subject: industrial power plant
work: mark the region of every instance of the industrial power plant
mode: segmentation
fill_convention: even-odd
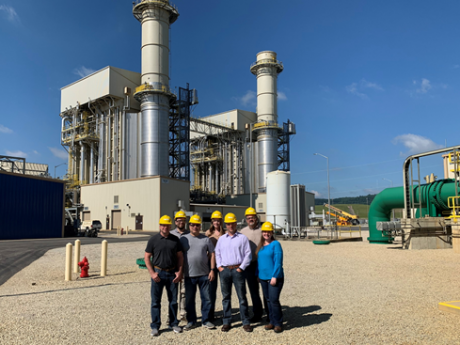
[[[65,225],[97,219],[105,230],[125,229],[155,231],[161,215],[185,211],[188,216],[198,214],[209,224],[212,211],[233,212],[244,224],[244,209],[254,207],[261,221],[271,221],[278,232],[287,237],[307,237],[309,228],[320,237],[321,231],[326,230],[331,238],[336,237],[341,226],[357,226],[361,223],[357,216],[327,204],[328,211],[318,215],[314,213],[315,196],[302,185],[291,184],[290,143],[296,132],[296,124],[278,114],[278,79],[285,67],[274,51],[267,50],[255,54],[255,62],[248,61],[248,70],[257,86],[257,112],[240,109],[223,109],[220,113],[197,117],[191,109],[199,103],[199,90],[187,86],[171,87],[169,62],[170,50],[170,26],[179,19],[179,10],[167,0],[138,0],[133,3],[132,14],[141,26],[141,73],[110,66],[100,69],[61,89],[60,121],[61,125],[60,142],[68,153],[65,190],[61,180],[56,187],[57,193],[64,193]],[[402,246],[407,249],[456,248],[458,239],[457,219],[460,215],[458,153],[460,147],[455,146],[409,156],[402,171],[403,186],[383,190],[370,205],[368,218],[370,235],[367,239],[370,243],[393,243],[396,237],[401,238]],[[0,156],[1,174],[22,174],[49,183],[50,175],[46,164],[26,163],[24,158]],[[420,176],[419,158],[443,153],[444,179],[427,178],[424,185]],[[394,219],[394,209],[403,209],[402,219]],[[54,234],[59,232],[57,225]]]
[[[177,8],[166,0],[152,1],[136,1],[133,5],[133,14],[142,26],[142,69],[139,73],[109,66],[61,89],[61,143],[68,150],[67,205],[82,213],[82,219],[102,219],[108,230],[119,227],[154,230],[161,214],[172,214],[177,211],[200,212],[206,221],[211,214],[197,205],[214,204],[245,207],[254,206],[261,215],[277,218],[278,225],[283,228],[290,222],[290,168],[289,141],[296,132],[295,124],[288,120],[280,122],[278,117],[277,96],[278,76],[285,68],[273,50],[258,53],[248,72],[253,74],[257,83],[257,113],[236,109],[200,118],[192,117],[191,107],[198,103],[198,91],[187,86],[174,91],[170,84],[169,69],[169,28],[180,17]],[[285,197],[268,198],[270,180],[275,178],[274,185],[281,183]],[[312,194],[303,190],[299,207],[303,207],[302,214],[306,214],[309,206],[314,206]],[[270,210],[279,208],[267,204],[268,200],[284,203],[282,215]],[[301,225],[305,227],[307,218],[303,216]]]

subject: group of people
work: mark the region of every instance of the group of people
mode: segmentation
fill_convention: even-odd
[[[203,327],[214,330],[216,297],[219,276],[221,286],[223,313],[221,331],[228,332],[231,328],[232,315],[231,308],[231,292],[234,285],[239,302],[240,317],[245,331],[252,332],[251,323],[261,322],[264,308],[259,293],[259,284],[262,288],[268,324],[264,326],[266,330],[273,330],[277,333],[282,332],[283,315],[279,298],[284,283],[283,260],[283,252],[280,244],[273,235],[273,226],[269,221],[260,225],[256,211],[252,208],[248,208],[245,213],[247,226],[238,233],[236,216],[232,213],[226,214],[224,220],[220,211],[216,211],[211,215],[212,226],[203,234],[201,230],[202,221],[199,215],[191,216],[186,230],[186,215],[182,210],[176,213],[174,219],[176,228],[171,231],[172,219],[167,215],[160,217],[160,232],[149,239],[145,252],[144,259],[151,278],[151,336],[158,336],[161,323],[161,300],[163,288],[166,290],[169,304],[167,325],[177,333],[197,327],[196,294],[199,289],[201,301],[201,322]],[[249,318],[249,308],[246,293],[246,283],[251,296],[253,316]],[[182,329],[179,325],[180,320],[186,320],[187,324]]]

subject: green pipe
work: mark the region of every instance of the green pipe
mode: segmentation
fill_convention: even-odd
[[[368,215],[369,223],[369,234],[368,241],[371,243],[392,243],[392,238],[384,235],[383,232],[377,230],[376,226],[376,222],[381,221],[390,221],[391,211],[396,208],[404,208],[404,192],[403,187],[386,188],[376,196],[370,206]],[[425,217],[425,215],[432,217],[442,217],[442,211],[449,209],[447,205],[448,197],[455,196],[455,181],[450,178],[445,180],[439,180],[432,183],[426,184],[420,186],[421,202],[421,217]],[[419,202],[418,185],[413,191],[415,203]],[[415,217],[419,219],[420,215],[417,210]]]

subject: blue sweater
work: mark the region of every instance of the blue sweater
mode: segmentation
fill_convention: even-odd
[[[265,280],[269,280],[272,278],[284,278],[283,265],[283,251],[281,246],[279,242],[275,240],[268,245],[262,247],[258,253],[258,275],[260,279]]]

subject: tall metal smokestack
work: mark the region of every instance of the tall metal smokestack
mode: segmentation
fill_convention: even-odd
[[[259,173],[258,178],[258,185],[259,192],[266,192],[266,178],[268,173],[277,170],[278,166],[278,159],[277,155],[278,147],[278,134],[280,130],[277,121],[277,80],[278,74],[282,72],[284,68],[282,63],[277,60],[277,53],[270,51],[264,51],[257,54],[257,61],[251,65],[250,71],[257,76],[257,121],[259,122],[254,125],[254,129],[257,133],[258,149],[258,169]]]
[[[179,15],[177,9],[166,0],[138,0],[133,3],[133,15],[142,23],[142,59],[141,84],[136,90],[134,96],[141,104],[141,177],[160,175],[169,176],[168,162],[169,146],[169,130],[168,123],[170,98],[175,96],[170,92],[169,83],[169,26],[176,21]]]

